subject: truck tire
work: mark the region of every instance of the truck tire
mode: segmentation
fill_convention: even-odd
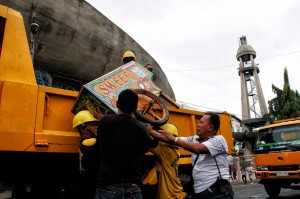
[[[166,105],[165,106],[164,102],[159,99],[159,97],[154,94],[153,93],[143,89],[134,89],[134,92],[136,92],[138,96],[138,107],[136,113],[135,111],[135,116],[140,120],[144,122],[149,123],[152,125],[156,126],[160,126],[168,122],[169,116],[169,112]]]
[[[274,183],[265,183],[264,186],[265,190],[269,196],[273,198],[278,196],[280,194],[281,188],[278,184]]]

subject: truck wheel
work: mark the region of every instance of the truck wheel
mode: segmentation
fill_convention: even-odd
[[[281,190],[281,187],[275,183],[268,183],[264,184],[264,186],[265,190],[270,197],[277,197],[279,194]]]
[[[134,89],[134,90],[138,95],[138,105],[137,110],[135,113],[136,117],[140,120],[144,122],[150,123],[152,125],[160,126],[164,124],[168,121],[169,117],[169,112],[165,104],[154,94],[153,93],[143,89]]]

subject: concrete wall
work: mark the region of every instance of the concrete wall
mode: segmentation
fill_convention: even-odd
[[[154,83],[170,96],[175,99],[173,91],[164,73],[156,61],[132,38],[92,6],[83,0],[61,0],[57,1],[49,0],[0,0],[1,4],[5,5],[21,12],[24,19],[29,45],[31,40],[30,33],[30,25],[32,22],[32,17],[35,16],[35,21],[40,27],[35,37],[34,60],[35,67],[49,72],[52,76],[54,86],[56,81],[68,81],[78,85],[82,85],[99,77],[122,65],[121,59],[123,54],[126,50],[132,50],[135,54],[138,62],[144,65],[151,64],[154,68]]]

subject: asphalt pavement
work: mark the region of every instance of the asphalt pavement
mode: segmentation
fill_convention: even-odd
[[[232,183],[233,188],[235,195],[234,199],[268,199],[270,198],[267,193],[266,193],[263,185],[258,183],[258,181],[256,181],[252,184],[248,182],[246,184],[242,182],[236,183]],[[282,188],[278,198],[281,199],[299,199],[300,197],[300,190],[283,189]]]

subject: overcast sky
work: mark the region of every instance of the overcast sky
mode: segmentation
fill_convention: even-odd
[[[120,0],[88,0],[88,2],[122,29],[144,48],[158,63],[165,73],[175,93],[177,101],[197,105],[199,109],[203,111],[212,110],[225,111],[232,113],[241,118],[240,78],[238,72],[239,63],[236,58],[237,51],[239,47],[239,37],[246,36],[248,44],[253,47],[257,55],[255,61],[259,66],[260,71],[259,75],[266,102],[275,97],[271,88],[272,84],[282,89],[284,68],[285,66],[288,70],[291,89],[300,91],[300,79],[299,75],[300,59],[300,1],[296,0],[213,0]]]

